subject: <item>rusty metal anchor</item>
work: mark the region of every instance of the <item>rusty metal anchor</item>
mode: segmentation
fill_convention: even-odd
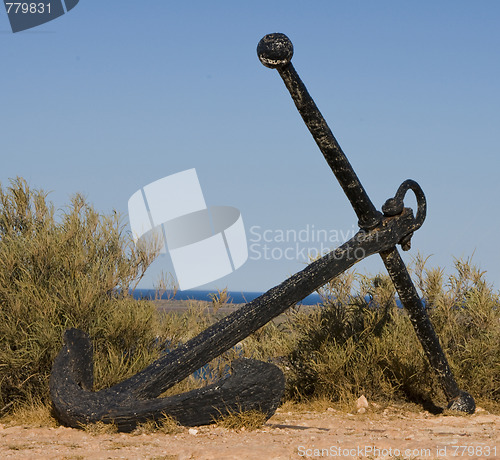
[[[448,408],[469,413],[474,413],[475,403],[471,395],[459,389],[429,318],[396,247],[399,243],[405,251],[409,249],[411,236],[423,223],[426,213],[426,198],[419,185],[414,180],[407,180],[399,187],[394,197],[387,200],[382,208],[383,214],[377,211],[317,107],[291,63],[294,48],[291,42],[284,34],[269,34],[261,40],[257,49],[259,58],[265,66],[277,69],[305,123],[356,212],[360,229],[354,237],[335,250],[310,264],[304,269],[208,328],[197,336],[159,359],[134,376],[108,389],[92,393],[92,349],[89,337],[81,331],[74,329],[66,331],[63,347],[55,359],[50,380],[50,391],[55,414],[61,422],[74,427],[97,421],[114,422],[122,432],[131,430],[139,423],[149,419],[159,419],[165,414],[172,416],[184,425],[191,426],[211,423],[215,417],[237,410],[259,409],[270,417],[278,406],[284,390],[284,378],[280,369],[272,364],[248,359],[235,360],[232,375],[202,389],[165,398],[158,398],[162,393],[229,349],[274,318],[364,258],[376,253],[380,254],[430,363],[438,377],[449,403]],[[403,205],[404,196],[411,189],[417,198],[417,215]]]

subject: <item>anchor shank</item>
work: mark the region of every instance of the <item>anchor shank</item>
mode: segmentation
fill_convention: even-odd
[[[298,110],[306,125],[349,200],[358,218],[358,224],[361,228],[368,229],[375,227],[381,221],[381,213],[377,211],[347,158],[322,115],[290,61],[288,65],[277,69],[285,84]]]

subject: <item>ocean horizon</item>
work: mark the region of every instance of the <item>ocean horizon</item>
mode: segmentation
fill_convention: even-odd
[[[174,297],[172,297],[173,291],[168,291],[163,294],[162,299],[166,300],[170,299],[179,300],[192,300],[211,301],[210,295],[217,292],[214,290],[178,290]],[[236,304],[245,304],[255,299],[265,292],[245,291],[228,291],[229,302]],[[135,289],[132,296],[136,299],[146,299],[151,300],[156,299],[157,293],[156,289]],[[312,293],[297,304],[306,305],[316,305],[322,303],[320,295],[317,293]],[[396,297],[396,304],[398,308],[404,308],[399,298]],[[425,308],[425,302],[422,298],[422,302]],[[367,296],[367,301],[370,302],[370,300]]]
[[[194,300],[211,301],[210,295],[217,292],[213,290],[179,290],[175,295],[174,300]],[[263,294],[265,292],[242,291],[228,291],[229,301],[236,304],[243,304],[251,301]],[[156,289],[135,289],[132,296],[136,299],[155,299],[157,294]],[[308,296],[299,303],[306,305],[315,305],[322,302],[319,294],[313,293]],[[168,291],[162,295],[162,299],[168,299],[172,297],[173,291]]]

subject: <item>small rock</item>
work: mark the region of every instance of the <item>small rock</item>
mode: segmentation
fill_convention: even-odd
[[[364,407],[359,408],[357,411],[359,414],[362,414],[366,412],[366,408]]]
[[[329,408],[328,406],[327,411],[332,412],[334,411],[334,409],[330,407]]]
[[[363,395],[357,399],[356,403],[356,407],[358,410],[362,408],[368,408],[369,406],[368,402],[365,396]]]
[[[196,435],[198,432],[198,430],[193,428],[190,428],[188,431],[189,434],[192,435]]]

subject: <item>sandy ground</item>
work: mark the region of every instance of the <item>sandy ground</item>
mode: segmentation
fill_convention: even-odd
[[[427,412],[408,412],[401,408],[391,406],[385,409],[369,410],[364,414],[340,412],[330,408],[322,412],[285,412],[281,409],[260,429],[253,431],[234,431],[215,426],[208,426],[188,429],[184,427],[179,434],[105,434],[93,435],[80,430],[63,427],[53,428],[40,428],[0,425],[0,458],[25,459],[246,459],[289,459],[334,457],[347,459],[354,458],[380,459],[384,458],[415,459],[460,458],[500,458],[500,416],[490,414],[480,408],[473,416],[432,415]]]

